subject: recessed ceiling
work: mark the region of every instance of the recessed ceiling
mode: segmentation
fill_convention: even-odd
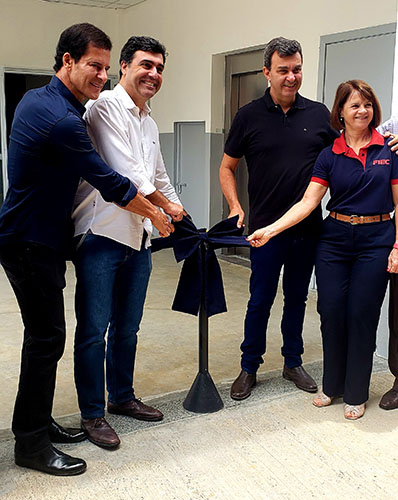
[[[113,9],[126,9],[143,2],[147,0],[41,0],[44,1],[54,3],[70,4],[82,6],[87,6],[100,8]]]

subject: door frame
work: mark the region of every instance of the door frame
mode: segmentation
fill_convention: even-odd
[[[5,78],[5,73],[16,73],[23,74],[42,75],[49,76],[54,74],[54,70],[42,69],[25,68],[11,67],[0,67],[0,119],[1,141],[1,148],[0,152],[2,161],[3,197],[4,198],[8,188],[7,161],[7,137],[6,114]]]
[[[54,76],[54,70],[45,69],[10,67],[4,66],[0,68],[0,160],[2,160],[2,177],[3,181],[1,187],[3,191],[3,198],[4,200],[8,187],[7,162],[8,157],[7,152],[7,136],[6,113],[5,79],[5,73],[12,73],[36,75],[50,76]],[[117,75],[109,75],[108,79],[111,81],[111,90],[118,83],[119,79]]]
[[[318,74],[317,101],[324,102],[325,96],[324,90],[326,74],[326,61],[328,46],[332,44],[355,40],[374,37],[389,34],[396,34],[396,29],[397,23],[391,23],[387,24],[381,25],[366,28],[342,32],[329,35],[320,36],[320,50]]]
[[[206,133],[205,129],[206,125],[205,121],[201,120],[195,121],[191,120],[189,121],[182,121],[174,122],[174,166],[173,171],[174,181],[174,185],[177,195],[181,194],[182,188],[186,186],[180,183],[182,179],[181,158],[181,149],[180,147],[182,143],[181,136],[181,132],[182,126],[187,125],[196,125],[203,124],[204,129],[204,133]]]
[[[185,184],[181,184],[182,178],[181,146],[182,142],[181,137],[181,130],[184,125],[203,125],[204,135],[206,135],[206,122],[202,120],[191,120],[189,121],[180,121],[174,122],[174,162],[173,169],[174,185],[177,195],[182,194],[182,188],[185,187]],[[206,178],[206,184],[205,188],[207,193],[209,188],[208,183]]]
[[[233,77],[248,74],[255,73],[262,71],[263,63],[264,45],[260,45],[235,52],[225,54],[225,89],[224,124],[224,144],[231,126],[233,118],[231,117],[232,103],[232,85]],[[223,198],[222,207],[222,214],[223,218],[227,218],[229,211],[228,204],[224,196]],[[235,253],[235,249],[227,249],[222,251],[225,253]],[[259,68],[258,61],[261,54],[261,64]]]
[[[263,65],[259,68],[257,62],[258,57],[261,52],[263,60],[264,45],[260,47],[253,47],[237,53],[225,54],[225,101],[224,124],[224,129],[225,139],[232,123],[231,114],[232,84],[232,77],[234,76],[257,72],[262,69]]]

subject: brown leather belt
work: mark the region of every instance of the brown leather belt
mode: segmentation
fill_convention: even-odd
[[[335,219],[342,221],[347,222],[353,225],[363,224],[370,223],[385,221],[390,220],[390,214],[383,214],[368,216],[349,215],[345,215],[331,211],[330,216]]]

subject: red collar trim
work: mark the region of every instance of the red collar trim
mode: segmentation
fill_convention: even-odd
[[[347,145],[345,139],[345,135],[343,131],[340,136],[334,141],[332,149],[333,153],[338,154],[347,154],[350,148]],[[373,128],[372,131],[372,135],[369,143],[360,149],[366,149],[373,145],[377,145],[384,146],[385,141],[383,136]]]

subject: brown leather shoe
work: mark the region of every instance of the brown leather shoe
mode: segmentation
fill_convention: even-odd
[[[109,413],[113,414],[129,416],[139,420],[146,421],[159,421],[163,419],[163,414],[158,410],[145,404],[139,399],[134,399],[125,403],[118,405],[108,402],[107,408]]]
[[[381,408],[385,410],[389,410],[396,409],[398,408],[398,379],[396,379],[392,388],[384,394],[380,401],[379,406]]]
[[[308,392],[313,393],[317,392],[317,385],[313,378],[306,372],[302,365],[293,368],[289,368],[284,364],[283,371],[283,378],[291,381],[295,384],[297,388]]]
[[[109,449],[118,447],[120,443],[120,439],[112,427],[108,423],[104,418],[97,418],[93,419],[81,419],[81,428],[86,431],[88,440],[97,445],[101,447]]]
[[[243,370],[242,369],[239,375],[236,380],[232,383],[230,394],[232,399],[237,400],[243,400],[247,398],[251,395],[251,390],[256,384],[256,374],[251,374]]]

